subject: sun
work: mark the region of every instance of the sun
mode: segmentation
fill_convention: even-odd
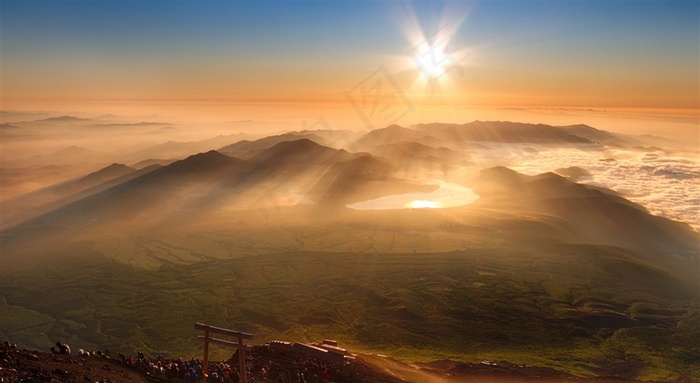
[[[456,31],[448,26],[445,26],[428,35],[421,31],[414,33],[423,37],[407,51],[408,55],[407,66],[409,62],[416,71],[416,77],[413,86],[428,86],[429,93],[424,87],[423,91],[432,99],[436,92],[445,94],[454,92],[460,89],[465,74],[464,61],[469,55],[467,48],[463,47],[455,50],[451,43],[453,36]]]
[[[446,71],[452,63],[452,58],[446,50],[447,48],[445,43],[434,43],[432,45],[427,41],[415,48],[412,53],[412,57],[417,67],[427,79],[436,79],[441,77]]]
[[[413,200],[405,205],[406,208],[412,209],[433,208],[439,208],[441,207],[439,203],[435,201],[423,200]]]

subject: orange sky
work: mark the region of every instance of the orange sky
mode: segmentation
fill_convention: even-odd
[[[49,110],[86,113],[157,114],[168,117],[207,121],[247,119],[310,121],[323,117],[332,127],[353,128],[434,121],[465,122],[472,119],[549,120],[540,122],[600,122],[605,115],[625,129],[677,130],[694,137],[697,132],[700,97],[700,5],[693,1],[604,4],[593,2],[545,4],[527,1],[501,6],[489,3],[293,3],[209,3],[181,2],[178,6],[75,2],[7,2],[2,11],[2,109]],[[440,67],[438,74],[431,73],[433,64]]]

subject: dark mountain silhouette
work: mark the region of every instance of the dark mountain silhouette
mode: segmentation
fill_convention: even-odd
[[[496,197],[502,195],[512,192],[515,187],[521,189],[529,177],[503,166],[499,166],[482,170],[479,174],[475,184],[471,187],[481,196],[492,196]]]
[[[422,137],[426,134],[394,124],[383,128],[375,129],[361,136],[356,142],[356,144],[365,144],[374,145],[395,142],[399,142]]]
[[[212,150],[205,153],[201,153],[194,155],[192,155],[183,160],[175,162],[163,168],[157,175],[164,175],[181,176],[187,174],[197,173],[202,174],[217,171],[222,168],[235,165],[243,164],[244,161],[224,155],[214,150]]]
[[[49,186],[80,176],[81,172],[75,170],[74,167],[63,165],[41,165],[37,166],[29,164],[21,164],[20,162],[10,163],[3,162],[2,167],[0,167],[0,201],[6,201]],[[7,208],[4,205],[2,209]]]
[[[167,219],[170,213],[181,213],[182,209],[195,208],[202,196],[216,195],[223,186],[249,168],[245,161],[229,157],[214,151],[209,152],[197,154],[163,167],[155,165],[134,172],[135,177],[130,177],[91,194],[73,201],[26,222],[23,227],[49,226],[62,227],[79,227],[87,224],[94,225],[100,223],[106,224],[120,222],[126,219],[134,219],[150,222],[154,220]]]
[[[25,133],[21,127],[7,123],[2,123],[0,126],[0,136],[9,139],[18,137],[22,137]]]
[[[62,115],[64,116],[50,117],[33,121],[29,122],[33,124],[35,123],[44,124],[68,124],[73,123],[88,122],[92,120],[88,118],[83,118],[67,115]]]
[[[174,141],[169,141],[162,144],[151,146],[128,154],[119,158],[121,162],[129,163],[133,163],[146,160],[146,159],[159,158],[182,159],[194,153],[199,153],[217,149],[223,145],[249,137],[247,134],[235,134],[233,135],[218,136],[208,139],[188,142]]]
[[[394,144],[404,142],[416,142],[437,147],[444,146],[442,140],[436,138],[425,132],[417,131],[412,129],[399,126],[394,124],[384,128],[372,130],[345,147],[353,152],[362,151],[368,151],[378,146],[390,144]]]
[[[444,147],[434,147],[426,145],[422,143],[410,141],[400,142],[380,145],[370,148],[367,151],[372,154],[389,160],[404,171],[410,171],[411,169],[420,170],[421,167],[428,166],[432,167],[436,165],[440,165],[445,166],[465,163],[470,156],[467,154],[458,153],[451,149]]]
[[[42,120],[45,121],[77,121],[88,120],[85,118],[81,118],[73,116],[65,115],[63,116],[57,117],[53,117]]]
[[[163,167],[142,169],[140,175],[99,189],[92,189],[90,194],[76,194],[63,202],[69,202],[48,212],[28,222],[25,226],[49,225],[62,227],[114,222],[136,219],[143,223],[166,220],[187,215],[190,221],[195,221],[197,215],[205,218],[209,211],[216,211],[225,206],[243,209],[268,204],[286,203],[292,194],[299,200],[310,198],[324,205],[341,205],[391,194],[433,190],[436,186],[406,181],[392,176],[395,167],[370,155],[355,154],[322,146],[307,139],[279,143],[255,156],[249,161],[233,158],[215,151],[197,154]],[[104,170],[104,174],[121,168],[116,165]],[[97,179],[98,174],[89,177]]]
[[[700,239],[697,232],[693,231],[689,225],[649,214],[645,208],[626,199],[609,190],[575,183],[553,173],[547,173],[534,176],[527,176],[503,167],[482,170],[472,188],[482,197],[476,204],[506,211],[517,211],[543,214],[559,218],[566,222],[566,227],[578,242],[613,245],[648,253],[660,254],[672,257],[697,258]]]
[[[96,221],[97,217],[104,222],[138,218],[143,222],[160,221],[190,213],[190,219],[194,219],[192,214],[205,214],[212,209],[219,209],[223,206],[238,206],[242,208],[253,206],[262,198],[275,202],[280,200],[280,196],[294,189],[301,199],[312,184],[337,162],[355,158],[357,155],[319,145],[307,139],[283,142],[263,151],[249,161],[230,157],[213,150],[205,153],[196,154],[151,171],[62,206],[30,221],[27,225],[45,225],[74,226]]]
[[[137,169],[122,164],[115,163],[88,175],[80,179],[79,182],[84,183],[90,184],[94,184],[106,181],[132,172]]]
[[[305,131],[303,132],[294,132],[265,137],[252,141],[248,140],[244,140],[219,148],[218,151],[229,156],[245,159],[249,159],[259,154],[263,151],[272,147],[277,144],[287,141],[294,141],[302,139],[307,139],[322,145],[326,144],[327,140],[313,131]]]
[[[137,162],[131,166],[137,169],[140,169],[154,165],[166,166],[178,160],[175,159],[148,159]]]
[[[120,191],[161,193],[166,200],[170,191],[178,192],[189,185],[200,185],[202,191],[206,190],[220,184],[226,180],[235,177],[248,168],[248,162],[227,156],[213,150],[205,153],[196,154],[157,169],[142,176],[117,186],[116,190]]]
[[[137,129],[150,127],[154,128],[165,127],[171,126],[173,124],[166,122],[153,122],[144,121],[140,122],[116,122],[102,123],[92,124],[85,127],[94,129],[117,130],[129,130],[133,128],[137,128]]]
[[[501,166],[482,170],[479,175],[475,190],[478,194],[489,196],[497,199],[503,196],[516,203],[522,200],[567,197],[588,197],[603,194],[612,198],[618,203],[622,203],[646,212],[645,208],[621,197],[615,192],[611,190],[597,187],[592,187],[570,181],[565,178],[550,172],[532,176],[527,176],[505,167]]]
[[[312,189],[311,196],[322,205],[343,206],[351,203],[378,198],[385,195],[399,194],[413,192],[425,192],[434,190],[435,186],[409,182],[392,176],[395,168],[388,163],[368,155],[363,155],[357,158],[347,161],[339,162],[332,166]]]
[[[77,179],[64,182],[20,196],[6,202],[1,227],[7,227],[17,224],[50,211],[61,207],[147,173],[156,168],[143,168],[139,170],[120,164],[116,163]]]
[[[628,145],[634,143],[631,139],[620,134],[616,134],[594,128],[584,124],[565,126],[559,127],[566,133],[587,139],[593,142],[608,145],[619,146]]]
[[[584,179],[589,178],[592,176],[591,172],[584,168],[576,166],[570,166],[572,167],[554,169],[556,170],[554,172],[567,178],[573,181],[577,182]]]
[[[269,164],[273,163],[290,165],[293,164],[299,164],[307,166],[314,165],[331,165],[336,162],[348,160],[357,156],[342,150],[338,150],[320,145],[309,139],[306,138],[297,140],[281,142],[259,153],[250,159],[252,163],[264,163]]]
[[[1,297],[2,331],[13,341],[42,345],[48,339],[67,341],[77,348],[108,344],[111,351],[146,346],[146,353],[188,355],[202,347],[193,340],[192,323],[201,316],[254,333],[260,343],[288,334],[301,337],[325,333],[378,352],[385,349],[405,355],[503,355],[504,360],[465,365],[444,361],[429,366],[438,380],[478,379],[470,373],[488,368],[503,379],[517,379],[529,370],[533,380],[542,379],[546,368],[561,368],[582,376],[608,375],[672,381],[696,380],[697,330],[693,324],[700,309],[697,304],[698,234],[685,224],[656,216],[612,190],[573,182],[589,174],[583,164],[529,177],[502,166],[476,171],[483,163],[512,163],[526,152],[528,161],[550,160],[546,146],[600,149],[602,140],[615,138],[588,126],[559,127],[498,122],[477,122],[469,124],[431,124],[408,128],[393,126],[366,134],[353,146],[355,136],[311,131],[254,141],[220,143],[234,149],[227,153],[206,149],[189,153],[190,143],[168,143],[162,148],[187,152],[171,163],[145,151],[139,169],[109,162],[96,172],[77,169],[81,177],[43,189],[31,209],[3,199],[2,218],[15,206],[27,216],[13,215],[16,224],[0,228],[0,279],[11,288]],[[60,375],[85,381],[74,359],[33,357],[7,350],[5,376],[11,380],[30,363],[37,379]],[[345,205],[391,195],[396,197],[398,209],[354,210]],[[1,179],[29,179],[41,169],[24,168],[1,172]],[[693,169],[658,167],[659,177],[694,177]],[[440,203],[441,209],[403,209],[411,199]],[[479,200],[459,199],[470,205],[446,207],[469,191],[455,186],[470,187],[481,196]],[[263,354],[255,363],[281,367],[280,353]],[[46,367],[61,359],[69,363],[37,373],[35,361]],[[70,129],[48,124],[36,130],[53,131],[56,136]],[[394,363],[384,357],[372,356],[381,371]],[[69,148],[77,160],[89,158],[82,148]],[[401,195],[441,188],[429,196]],[[661,153],[647,154],[644,160],[663,160]],[[444,165],[456,170],[448,175],[438,173]],[[391,373],[416,368],[397,366]],[[469,151],[481,145],[494,150]],[[130,143],[130,151],[144,144]],[[347,381],[359,381],[353,372]]]
[[[103,120],[111,120],[109,121],[116,120],[123,120],[124,118],[123,116],[115,115],[117,114],[108,113],[107,114],[103,114],[96,117],[96,119]]]
[[[60,183],[49,187],[38,190],[22,197],[23,200],[32,199],[47,200],[63,198],[71,194],[79,192],[116,178],[121,177],[127,174],[134,172],[136,169],[120,164],[115,163],[104,168],[77,179]],[[13,202],[20,203],[19,199]]]
[[[297,140],[280,142],[269,148],[260,152],[250,159],[251,170],[244,180],[249,195],[255,206],[264,205],[275,205],[280,201],[287,200],[289,193],[304,200],[313,199],[313,188],[335,164],[357,158],[360,154],[351,154],[344,150],[339,150],[320,145],[309,139],[299,139]]]
[[[647,135],[634,135],[615,133],[597,129],[583,124],[578,125],[564,126],[559,128],[570,134],[587,139],[596,143],[612,147],[622,147],[646,152],[653,151],[668,151],[676,149],[697,151],[697,144],[690,142],[681,142],[664,137]]]
[[[453,141],[467,141],[513,143],[554,144],[593,144],[590,140],[570,134],[559,128],[543,124],[533,124],[497,121],[475,121],[461,125],[437,123],[429,124],[420,124],[415,127],[416,131],[427,133],[444,140]]]
[[[358,136],[358,132],[351,130],[316,129],[308,129],[292,132],[301,137],[309,138],[318,143],[327,146],[338,147],[332,143],[346,143]],[[311,135],[322,138],[321,140],[313,139]]]
[[[236,180],[236,186],[241,193],[254,192],[267,199],[274,200],[276,195],[284,194],[294,189],[298,193],[305,194],[310,186],[314,184],[327,170],[337,162],[352,159],[358,155],[320,145],[309,139],[298,139],[291,141],[283,141],[259,152],[249,160],[250,167],[241,179]]]
[[[38,120],[47,118],[52,116],[51,113],[39,111],[35,112],[30,112],[11,110],[0,110],[0,121],[11,123],[16,123],[24,121]]]

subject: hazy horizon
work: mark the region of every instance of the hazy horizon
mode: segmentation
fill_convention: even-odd
[[[27,111],[48,110],[87,115],[160,115],[175,122],[204,123],[244,120],[284,122],[299,130],[303,125],[350,129],[380,128],[395,122],[404,125],[434,122],[462,123],[477,120],[506,120],[557,125],[584,124],[626,133],[663,134],[698,141],[700,78],[698,2],[674,1],[566,2],[325,2],[177,2],[96,2],[2,1],[2,109]]]
[[[480,378],[468,366],[503,365],[538,376],[646,381],[700,381],[700,325],[700,3],[696,0],[295,1],[232,1],[0,0],[0,338],[42,351],[59,340],[77,348],[189,358],[202,352],[191,324],[201,322],[252,333],[257,344],[279,339],[302,343],[334,338],[352,350],[395,358],[399,370],[414,362],[471,363],[448,368],[470,380]],[[422,376],[448,379],[426,368],[408,381],[422,382]],[[215,349],[219,358],[228,358],[231,350]]]

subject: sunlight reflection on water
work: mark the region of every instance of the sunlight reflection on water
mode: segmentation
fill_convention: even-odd
[[[479,199],[479,195],[469,188],[460,185],[448,183],[437,180],[433,180],[429,184],[436,185],[440,188],[428,193],[409,193],[397,195],[392,195],[370,200],[347,205],[348,208],[359,210],[380,210],[395,209],[418,208],[446,208],[462,206],[470,204]]]

